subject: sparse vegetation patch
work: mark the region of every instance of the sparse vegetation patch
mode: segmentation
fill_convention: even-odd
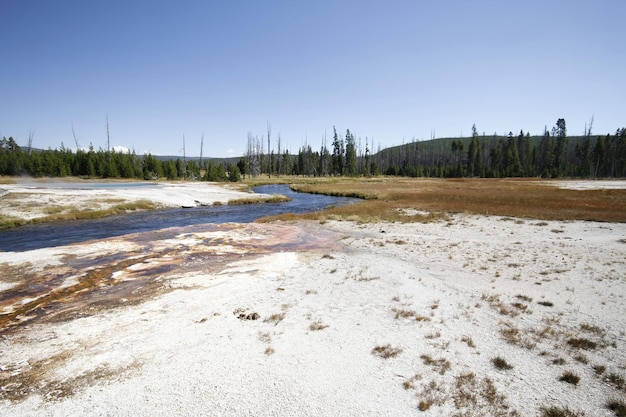
[[[506,360],[498,356],[498,357],[493,358],[491,361],[496,368],[502,370],[509,370],[513,368],[513,366],[509,364]]]
[[[377,346],[372,349],[372,354],[380,357],[385,359],[392,358],[400,354],[403,350],[397,347],[393,347],[389,344],[385,345]]]
[[[439,374],[443,375],[450,369],[451,365],[447,359],[443,358],[436,358],[438,359],[432,358],[430,355],[424,354],[420,356],[420,357],[425,365],[432,366]]]
[[[626,417],[626,404],[623,400],[619,399],[612,399],[607,402],[607,408],[613,412],[617,417]]]
[[[577,385],[580,380],[580,377],[574,373],[570,371],[567,371],[563,373],[559,379],[559,381],[566,382],[570,384]]]
[[[540,417],[583,417],[586,415],[581,412],[576,412],[571,410],[567,407],[559,407],[554,406],[550,407],[542,407],[540,411],[541,411]]]
[[[567,340],[567,344],[572,347],[587,350],[592,350],[597,348],[597,343],[585,338],[571,338]]]

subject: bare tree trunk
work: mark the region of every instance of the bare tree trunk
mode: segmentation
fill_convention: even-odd
[[[186,171],[187,167],[186,160],[185,139],[185,136],[183,133],[183,180],[187,179],[186,178]]]
[[[200,154],[199,167],[201,170],[202,166],[203,150],[204,133],[202,133],[201,137]]]
[[[32,147],[32,143],[34,135],[34,133],[31,129],[31,131],[29,131],[28,142],[28,154],[30,155]]]
[[[268,149],[267,147],[269,161],[268,166],[268,176],[271,177],[272,166],[271,147],[271,142],[270,144],[271,136],[271,125],[268,120],[267,125],[267,137]]]
[[[109,127],[109,123],[108,114],[107,112],[106,119],[106,123],[107,141],[107,153],[110,154],[110,142]]]
[[[278,167],[278,174],[280,177],[281,173],[281,136],[279,132],[278,139],[278,151],[277,153],[278,157],[277,161]]]
[[[79,144],[77,136],[76,136],[74,128],[72,123],[72,131],[73,137],[75,144],[77,152],[79,148]]]

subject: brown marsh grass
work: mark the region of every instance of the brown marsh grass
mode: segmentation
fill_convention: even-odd
[[[379,178],[375,179],[320,179],[316,182],[298,183],[291,186],[295,191],[364,198],[360,203],[333,208],[322,212],[268,217],[261,221],[306,219],[313,220],[344,219],[362,222],[383,221],[406,222],[421,222],[434,220],[442,217],[444,213],[464,213],[550,220],[583,220],[613,222],[626,222],[626,190],[571,190],[543,184],[531,179],[432,179]],[[398,209],[412,209],[430,213],[409,215]]]

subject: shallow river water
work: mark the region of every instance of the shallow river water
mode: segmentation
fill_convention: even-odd
[[[354,199],[292,192],[287,185],[269,185],[254,188],[255,192],[267,194],[282,194],[291,198],[291,202],[245,205],[230,205],[157,210],[132,213],[98,219],[67,221],[24,226],[0,232],[0,250],[16,252],[63,245],[91,240],[161,229],[207,223],[251,222],[264,216],[288,213],[301,213],[321,210],[333,206],[337,206],[357,201]]]

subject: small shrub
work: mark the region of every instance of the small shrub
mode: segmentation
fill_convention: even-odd
[[[496,368],[502,370],[509,370],[513,368],[513,366],[509,364],[506,360],[500,357],[496,357],[491,360],[491,361]]]
[[[565,371],[559,379],[559,381],[566,382],[570,384],[577,385],[580,380],[579,376],[570,371]]]
[[[552,360],[552,364],[557,365],[563,365],[567,362],[564,359],[559,357]]]
[[[372,349],[372,354],[376,355],[382,358],[386,359],[394,357],[401,353],[403,350],[400,348],[393,347],[389,344],[382,346],[377,346]]]
[[[532,302],[533,299],[531,297],[519,294],[515,297],[517,298],[524,301],[528,302]]]

